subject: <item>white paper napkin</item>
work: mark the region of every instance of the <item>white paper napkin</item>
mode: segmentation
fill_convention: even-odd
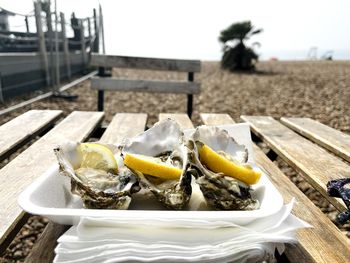
[[[172,220],[157,218],[145,221],[140,218],[137,225],[126,221],[109,219],[82,218],[78,226],[73,226],[58,240],[59,244],[56,249],[56,257],[54,262],[58,263],[89,262],[126,262],[130,261],[151,262],[181,262],[185,261],[192,262],[258,262],[267,257],[273,256],[276,247],[281,253],[284,248],[283,244],[296,242],[295,234],[297,229],[311,226],[290,213],[294,202],[292,202],[284,206],[276,213],[267,217],[258,219],[244,226],[239,225],[228,222],[222,227],[223,222],[220,223],[220,227],[216,227],[214,223],[203,220],[183,220],[183,226],[172,227]],[[193,226],[197,222],[197,227],[187,227],[186,222]]]

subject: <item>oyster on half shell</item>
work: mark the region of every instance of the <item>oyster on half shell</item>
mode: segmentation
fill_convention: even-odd
[[[151,191],[159,202],[168,208],[173,209],[183,209],[188,203],[190,199],[192,191],[191,184],[191,174],[189,173],[187,168],[189,164],[188,159],[188,149],[184,143],[184,136],[180,126],[173,120],[167,119],[157,123],[149,129],[135,137],[125,142],[122,146],[122,153],[125,157],[126,154],[136,154],[151,157],[155,157],[158,162],[162,162],[183,170],[179,179],[165,179],[147,174],[144,174],[139,171],[133,170],[133,172],[139,176],[141,186]]]
[[[79,195],[82,199],[84,207],[95,209],[128,209],[131,199],[131,195],[139,191],[140,189],[138,178],[126,167],[119,160],[118,167],[118,174],[103,170],[86,167],[81,167],[81,154],[78,150],[79,143],[71,142],[67,142],[55,148],[54,151],[59,163],[60,174],[67,176],[71,178],[71,190],[73,194]],[[110,149],[110,146],[104,145]]]
[[[235,163],[249,167],[247,163],[248,157],[248,151],[244,145],[239,145],[226,131],[213,126],[198,126],[188,141],[188,146],[191,153],[191,163],[196,171],[196,183],[199,185],[204,197],[209,205],[214,208],[220,210],[253,210],[259,208],[259,201],[251,197],[250,190],[250,186],[232,177],[224,175],[223,173],[216,173],[207,168],[200,160],[199,153],[200,148],[205,144],[222,156]]]

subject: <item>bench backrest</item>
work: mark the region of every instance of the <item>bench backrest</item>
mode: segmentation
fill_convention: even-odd
[[[165,71],[190,72],[196,73],[201,71],[201,64],[199,60],[187,60],[171,59],[149,58],[141,57],[119,56],[104,55],[93,53],[91,57],[91,65],[98,67],[113,67],[120,68],[143,69]]]
[[[99,68],[99,72],[98,77],[93,77],[91,80],[91,88],[98,90],[98,110],[103,111],[104,90],[115,91],[128,91],[141,92],[164,93],[180,93],[187,94],[187,112],[190,117],[192,115],[193,103],[193,94],[196,94],[200,92],[200,84],[194,82],[194,73],[200,72],[201,68],[201,64],[199,60],[162,59],[158,58],[131,57],[127,56],[114,56],[108,55],[92,54],[91,59],[91,65]],[[180,81],[162,81],[140,80],[120,79],[111,77],[111,73],[107,73],[106,70],[113,67],[120,68],[141,69],[165,71],[188,72],[188,82]]]

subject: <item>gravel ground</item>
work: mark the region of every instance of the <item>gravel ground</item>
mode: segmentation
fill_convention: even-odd
[[[349,105],[350,97],[350,62],[320,61],[310,62],[261,62],[258,66],[259,73],[253,74],[232,74],[220,70],[218,62],[202,62],[202,73],[195,75],[195,79],[201,82],[202,87],[201,94],[194,98],[193,122],[200,125],[199,112],[228,113],[238,122],[240,115],[268,115],[278,118],[282,116],[295,116],[310,117],[346,133],[350,134],[350,109]],[[152,125],[160,112],[186,112],[186,95],[163,94],[131,93],[130,92],[118,93],[106,92],[105,99],[106,122],[110,121],[114,114],[118,112],[145,112],[149,114],[148,125]],[[65,116],[74,110],[96,110],[97,104],[96,100],[97,92],[90,89],[90,84],[88,80],[69,91],[80,96],[75,102],[69,102],[61,99],[51,98],[38,102],[0,118],[1,124],[30,109],[62,109]],[[31,217],[4,255],[0,260],[0,262],[22,262],[30,250],[33,244],[47,222],[47,220],[40,217]],[[310,187],[308,183],[282,160],[278,158],[276,163],[300,189],[334,221],[337,212],[321,195]],[[141,70],[114,70],[112,75],[125,78],[170,80],[187,80],[187,74],[167,72],[156,72]],[[20,102],[24,98],[18,98],[8,102],[0,107],[1,109]],[[350,237],[350,226],[347,224],[340,229]],[[0,164],[0,168],[17,155],[15,154]]]

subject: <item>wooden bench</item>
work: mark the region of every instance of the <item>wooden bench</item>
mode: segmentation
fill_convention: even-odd
[[[135,136],[139,133],[145,130],[147,119],[147,114],[120,113],[115,115],[111,122],[103,134],[99,141],[102,143],[111,144],[116,144],[120,143],[125,138],[129,138]],[[53,251],[57,244],[58,237],[62,235],[69,227],[50,222],[45,228],[41,236],[33,249],[31,253],[26,260],[27,263],[47,262],[51,262],[55,256]]]
[[[101,112],[73,112],[61,122],[19,155],[13,160],[0,170],[0,201],[1,205],[0,214],[0,254],[5,250],[7,246],[13,239],[16,234],[25,222],[28,216],[17,204],[18,195],[36,178],[42,174],[56,162],[56,158],[53,153],[52,149],[58,144],[66,139],[77,141],[85,140],[102,120],[104,114]],[[19,123],[16,129],[20,130],[24,127]],[[11,132],[11,130],[6,131],[1,130],[6,134]]]
[[[276,120],[271,117],[257,116],[241,116],[242,119],[250,124],[253,132],[260,138],[287,163],[302,175],[303,175],[305,179],[340,211],[344,211],[346,208],[345,204],[340,199],[331,197],[328,195],[326,185],[328,181],[346,177],[350,177],[350,173],[349,164],[345,163],[337,157],[330,154],[324,149],[318,146],[289,129]]]
[[[31,110],[27,112],[0,126],[0,161],[6,158],[12,153],[22,146],[27,142],[51,127],[57,120],[61,115],[63,111],[57,110]]]
[[[305,137],[325,148],[347,161],[350,162],[350,135],[343,133],[328,126],[318,122],[309,118],[281,118],[281,122],[293,130]]]
[[[201,68],[200,61],[196,60],[161,59],[155,58],[130,57],[122,56],[115,56],[92,54],[91,59],[91,65],[98,67],[98,77],[93,77],[91,80],[91,88],[98,90],[98,111],[103,111],[104,107],[104,91],[127,91],[140,92],[163,93],[174,93],[187,94],[187,114],[191,117],[193,109],[193,94],[198,94],[200,91],[200,84],[195,82],[194,81],[194,73],[200,72]],[[121,68],[142,69],[166,71],[188,72],[188,82],[170,81],[140,80],[120,79],[111,77],[111,73],[107,73],[107,69],[112,67]]]
[[[266,170],[270,176],[272,182],[283,196],[285,202],[289,202],[293,196],[296,200],[293,210],[293,214],[311,224],[314,227],[310,229],[304,229],[298,232],[298,239],[299,243],[295,246],[289,246],[285,253],[290,262],[348,262],[350,254],[349,240],[330,220],[327,216],[323,214],[321,210],[314,205],[287,177],[263,152],[258,146],[254,145],[255,160],[259,166]],[[220,116],[212,114],[200,114],[204,123],[210,125],[219,125],[223,124],[234,123],[232,119],[228,123],[229,115]],[[242,116],[242,120],[251,120],[258,117],[252,117]],[[251,125],[253,132],[257,126]],[[318,159],[313,161],[317,163]]]
[[[0,170],[0,201],[2,205],[0,212],[0,252],[4,251],[9,243],[29,216],[17,206],[17,197],[24,187],[31,183],[33,179],[39,176],[56,161],[52,153],[52,149],[55,145],[63,140],[68,139],[79,141],[87,140],[94,130],[99,127],[104,114],[100,112],[73,112],[16,158]],[[293,196],[297,199],[292,213],[313,225],[313,228],[298,231],[298,244],[294,246],[287,246],[284,257],[279,262],[316,262],[348,262],[350,256],[349,239],[300,191],[262,151],[259,147],[254,145],[255,159],[258,165],[267,171],[272,182],[282,194],[285,202],[289,202]],[[291,131],[277,121],[266,117],[246,117],[242,119],[250,120],[253,133],[259,131],[260,137],[271,146],[275,144],[274,149],[281,148],[286,156],[298,164],[297,157],[291,158],[291,154],[286,152],[291,142],[307,140]],[[125,137],[132,137],[146,128],[147,114],[135,114],[121,113],[115,115],[113,119],[100,138],[100,142],[117,144]],[[26,258],[26,262],[51,262],[54,256],[53,250],[56,245],[57,238],[69,227],[49,223],[37,242],[30,255]],[[213,125],[230,124],[234,123],[231,117],[226,114],[200,114],[203,124]],[[186,114],[160,114],[159,119],[170,117],[177,120],[183,128],[194,128],[193,124]],[[339,159],[325,151],[323,158],[313,160],[313,166],[317,166],[318,162],[322,163],[326,157],[332,156],[329,164],[338,164]],[[325,182],[320,182],[328,177],[321,180],[316,180],[313,186],[317,189],[322,189]],[[319,170],[308,170],[307,174],[315,179],[319,174]],[[276,142],[277,138],[283,138],[285,132],[291,141]],[[278,133],[284,127],[282,135]],[[298,147],[305,147],[305,142]],[[316,149],[320,147],[311,143]],[[260,120],[259,124],[255,124],[256,120]],[[263,123],[267,127],[260,127]],[[16,180],[21,175],[21,180]],[[315,184],[321,184],[318,188]],[[276,127],[273,130],[270,126]]]

